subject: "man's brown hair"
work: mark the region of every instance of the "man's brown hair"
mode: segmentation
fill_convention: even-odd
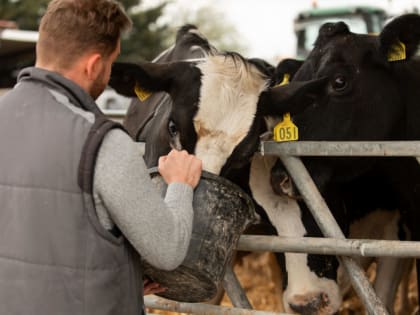
[[[37,58],[45,63],[53,59],[56,66],[65,69],[70,67],[74,61],[85,53],[91,51],[96,51],[100,53],[105,57],[109,56],[115,49],[122,33],[130,28],[132,23],[120,3],[113,0],[52,0],[49,4],[45,13],[41,20],[39,28],[39,37],[37,45]]]

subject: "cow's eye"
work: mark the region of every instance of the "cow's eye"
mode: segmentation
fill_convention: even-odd
[[[341,75],[337,75],[334,79],[332,83],[332,86],[334,90],[338,92],[342,92],[347,86],[347,81],[345,76]]]
[[[178,132],[176,125],[173,120],[170,120],[168,124],[168,131],[171,137],[173,137],[177,136]]]

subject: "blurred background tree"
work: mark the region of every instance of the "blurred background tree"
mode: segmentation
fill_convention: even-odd
[[[220,50],[236,51],[245,54],[247,49],[239,43],[236,28],[224,19],[224,14],[209,5],[194,11],[184,7],[177,8],[175,16],[164,17],[167,4],[176,5],[176,0],[145,1],[148,5],[143,5],[143,0],[122,0],[118,1],[123,5],[133,22],[133,29],[121,39],[121,54],[118,61],[128,61],[135,62],[141,60],[152,60],[162,51],[173,44],[176,32],[180,26],[186,23],[195,24],[204,35]],[[37,30],[39,22],[50,0],[0,0],[0,20],[15,21],[19,29],[26,30]]]
[[[120,61],[130,61],[134,62],[141,59],[150,61],[162,51],[168,47],[167,44],[172,34],[170,30],[170,26],[167,23],[158,25],[157,21],[161,16],[167,3],[166,1],[157,6],[145,9],[145,8],[139,6],[139,0],[126,0],[122,2],[133,22],[133,27],[130,33],[123,37],[121,44],[121,54],[119,58]]]
[[[182,25],[188,23],[196,25],[204,36],[220,51],[234,51],[247,56],[248,48],[246,45],[239,41],[240,36],[234,25],[229,22],[224,13],[214,6],[210,5],[205,5],[193,11],[185,7],[179,7],[176,11],[176,15],[170,17],[172,27],[169,31],[173,33],[169,39],[172,45],[177,29]]]
[[[160,52],[164,49],[169,37],[172,36],[168,25],[161,25],[157,26],[156,21],[162,14],[167,3],[162,1],[158,6],[140,10],[139,7],[141,0],[122,0],[120,1],[133,21],[133,30],[122,39],[122,53],[119,59],[126,61],[136,61],[142,59],[151,60]],[[0,19],[14,21],[17,25],[19,29],[28,30],[37,30],[39,21],[45,10],[50,0],[0,0]]]
[[[0,0],[0,19],[14,21],[18,26],[18,28],[26,30],[37,30],[38,24],[40,17],[44,12],[49,0]]]

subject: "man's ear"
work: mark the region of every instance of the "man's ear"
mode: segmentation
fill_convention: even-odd
[[[87,59],[86,63],[85,70],[87,77],[90,81],[95,81],[101,73],[104,66],[103,61],[104,61],[102,56],[98,53],[95,53],[88,56]]]

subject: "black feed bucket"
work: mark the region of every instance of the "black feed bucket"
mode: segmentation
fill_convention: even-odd
[[[258,220],[251,198],[236,185],[225,179],[207,172],[203,171],[199,184],[195,189],[193,202],[194,216],[192,236],[186,257],[181,265],[172,271],[166,271],[158,270],[143,261],[145,275],[168,289],[164,292],[156,295],[181,302],[203,302],[212,299],[216,294],[223,279],[226,267],[230,262],[239,237],[248,225]],[[166,190],[166,184],[155,168],[150,170],[151,177],[164,194]]]

